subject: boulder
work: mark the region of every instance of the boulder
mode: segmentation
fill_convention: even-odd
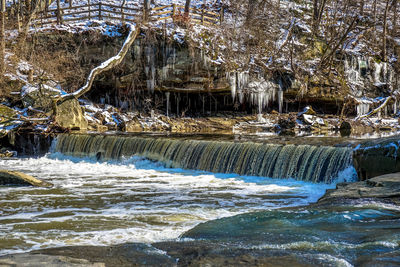
[[[52,184],[36,178],[21,172],[4,170],[0,170],[0,185],[14,185],[27,186],[34,185],[32,186],[46,187],[50,187],[53,185]]]
[[[51,87],[47,85],[34,85],[28,84],[23,86],[21,90],[21,98],[23,103],[25,107],[32,107],[41,110],[46,111],[50,111],[52,108],[54,98],[61,95],[61,91],[55,88]]]
[[[72,99],[68,99],[57,105],[55,113],[55,122],[63,128],[67,128],[73,130],[86,130],[88,127],[88,123],[85,117],[84,118],[84,113],[77,99],[73,98]]]
[[[13,109],[6,106],[2,104],[0,104],[0,123],[4,123],[2,122],[9,120],[11,118],[16,118],[17,112]]]
[[[351,132],[351,130],[352,128],[350,123],[346,121],[343,121],[340,125],[339,131],[340,131],[341,136],[350,136]]]
[[[300,117],[304,114],[309,115],[316,115],[316,113],[312,108],[311,106],[307,106],[302,110],[304,111],[299,112],[297,116]]]
[[[317,125],[322,126],[327,126],[327,124],[323,119],[316,116],[307,114],[303,114],[302,116],[302,120],[307,124],[315,126]]]
[[[125,131],[128,132],[142,132],[143,130],[143,129],[139,121],[135,116],[132,120],[125,123]]]
[[[289,118],[279,118],[278,123],[278,128],[277,130],[279,131],[280,135],[295,135],[296,119],[294,116],[289,116]]]

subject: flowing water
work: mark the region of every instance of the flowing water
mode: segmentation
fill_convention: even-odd
[[[55,184],[54,188],[20,188],[0,187],[0,254],[46,247],[82,244],[103,245],[127,242],[150,242],[173,239],[201,222],[245,212],[305,204],[311,201],[316,201],[330,185],[308,183],[291,180],[264,179],[257,177],[244,177],[236,175],[225,175],[165,168],[160,164],[150,162],[144,159],[134,157],[120,162],[98,162],[94,160],[66,157],[58,153],[54,153],[42,158],[33,158],[6,160],[0,160],[0,168],[5,169],[22,171]]]
[[[314,202],[339,181],[355,179],[351,161],[351,149],[337,147],[281,145],[270,145],[261,143],[193,140],[189,141],[168,138],[115,136],[63,135],[53,144],[52,152],[41,158],[21,158],[0,160],[0,168],[25,172],[55,184],[53,188],[13,187],[0,187],[0,254],[5,254],[41,248],[71,245],[108,245],[129,242],[150,243],[160,241],[175,240],[181,236],[192,239],[209,239],[224,242],[237,242],[249,248],[300,252],[305,250],[334,257],[343,252],[346,263],[354,258],[354,253],[344,253],[348,249],[352,250],[389,252],[399,248],[399,212],[390,207],[378,207],[347,210],[295,208]],[[277,209],[289,206],[287,211]],[[272,176],[280,179],[266,178]]]
[[[256,253],[266,253],[270,256],[283,255],[321,266],[400,266],[400,208],[395,205],[391,205],[369,201],[361,201],[352,203],[323,206],[313,206],[247,213],[203,223],[185,233],[183,237],[197,240],[219,242],[227,247],[250,249]]]
[[[305,181],[331,183],[338,175],[352,164],[352,149],[348,147],[337,147],[302,145],[282,145],[248,142],[232,142],[197,140],[187,140],[158,137],[151,137],[94,135],[59,135],[55,150],[64,154],[74,156],[91,156],[100,159],[118,159],[135,155],[143,156],[149,159],[165,163],[167,167],[201,170],[217,173],[238,173],[236,174],[280,178],[293,178]]]

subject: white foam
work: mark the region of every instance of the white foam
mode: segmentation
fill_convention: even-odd
[[[79,159],[55,153],[41,158],[0,160],[0,168],[22,171],[53,183],[55,187],[50,189],[24,188],[0,188],[0,221],[1,225],[0,238],[4,240],[21,240],[23,245],[0,247],[0,254],[5,254],[11,251],[25,251],[38,248],[71,245],[108,245],[127,242],[151,242],[175,239],[181,234],[202,222],[241,213],[289,206],[304,205],[321,197],[327,188],[332,188],[332,185],[306,183],[301,181],[243,176],[232,174],[215,174],[199,171],[166,168],[162,164],[135,157],[119,161],[98,162],[93,159]]]

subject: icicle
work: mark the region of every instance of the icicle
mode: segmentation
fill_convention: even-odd
[[[161,70],[161,80],[167,80],[168,76],[169,68],[168,66],[164,66]]]
[[[362,102],[358,104],[356,108],[357,114],[357,116],[361,116],[367,114],[369,112],[370,106],[368,103],[364,103]]]
[[[374,76],[374,82],[376,83],[380,83],[381,68],[382,68],[381,64],[375,62],[374,67],[375,65]]]
[[[169,113],[170,97],[170,92],[166,92],[165,95],[166,93],[166,116],[169,117]]]
[[[387,65],[384,61],[382,64],[382,70],[383,82],[386,83],[388,82],[387,75]]]
[[[240,104],[243,104],[244,96],[243,92],[240,90],[238,93],[238,99]]]
[[[236,85],[237,87],[236,73],[228,73],[227,76],[228,81],[230,85],[231,90],[231,94],[233,102],[234,102],[236,95]]]
[[[145,68],[145,72],[147,79],[146,81],[147,85],[147,89],[152,93],[154,92],[156,75],[155,66],[155,60],[152,47],[150,46],[146,46],[145,48],[146,64]]]
[[[172,63],[172,69],[175,70],[176,58],[176,51],[175,47],[173,47],[172,52],[172,60],[173,58]]]
[[[279,113],[282,113],[283,101],[283,92],[284,91],[280,90],[278,92],[278,101]]]

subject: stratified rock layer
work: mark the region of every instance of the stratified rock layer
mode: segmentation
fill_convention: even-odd
[[[372,178],[368,180],[352,183],[344,183],[338,184],[336,189],[328,190],[324,196],[317,203],[327,203],[355,199],[373,199],[386,200],[400,205],[400,172],[383,175]]]

